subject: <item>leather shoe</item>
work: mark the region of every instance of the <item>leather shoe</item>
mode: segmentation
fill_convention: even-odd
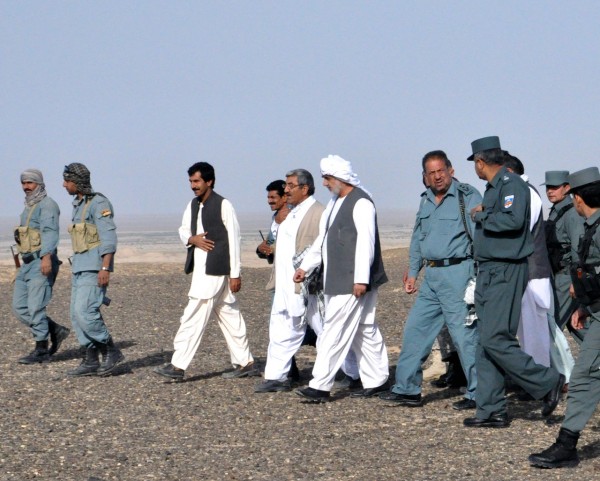
[[[452,404],[452,408],[455,410],[460,411],[465,410],[476,409],[476,403],[474,400],[470,399],[463,398],[463,399],[459,401]]]
[[[183,380],[185,372],[183,369],[178,368],[174,366],[170,363],[166,363],[162,365],[155,368],[153,372],[157,374],[170,379],[179,380]]]
[[[306,399],[311,402],[316,403],[326,402],[330,400],[330,392],[328,391],[319,390],[309,387],[304,388],[295,390],[296,394]]]
[[[485,419],[481,419],[476,417],[466,418],[463,421],[463,425],[466,427],[483,427],[502,428],[510,426],[510,422],[506,413],[493,413],[489,418]]]
[[[254,391],[256,393],[261,393],[280,392],[291,391],[291,383],[287,378],[285,381],[273,380],[266,380],[261,383],[256,385]]]
[[[401,405],[409,407],[422,407],[423,403],[421,394],[411,395],[394,393],[393,391],[388,391],[380,394],[379,397],[380,399],[393,402],[398,405]]]
[[[389,391],[389,384],[387,381],[381,385],[377,387],[371,388],[366,388],[356,392],[354,392],[349,396],[356,398],[365,398],[372,397],[380,393]]]
[[[354,379],[347,375],[345,375],[343,379],[339,381],[335,381],[334,386],[333,384],[334,389],[341,390],[354,390],[362,388],[362,383],[360,378]]]
[[[541,413],[544,418],[550,416],[557,406],[559,401],[561,392],[566,380],[564,375],[560,374],[557,384],[546,394],[543,400],[543,404]]]

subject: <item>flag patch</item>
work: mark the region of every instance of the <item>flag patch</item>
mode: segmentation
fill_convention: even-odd
[[[514,201],[514,195],[509,195],[504,197],[504,208],[508,208],[512,206]]]

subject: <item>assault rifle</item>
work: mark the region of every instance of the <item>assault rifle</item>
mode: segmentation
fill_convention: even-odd
[[[21,267],[21,265],[19,257],[19,252],[15,253],[14,247],[16,246],[12,245],[10,247],[14,263],[17,270]]]

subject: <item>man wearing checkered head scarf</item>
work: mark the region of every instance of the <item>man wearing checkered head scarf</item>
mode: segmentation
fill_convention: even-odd
[[[13,311],[22,323],[28,326],[36,344],[32,352],[17,361],[22,364],[35,364],[49,361],[51,355],[55,353],[64,339],[69,335],[69,330],[53,321],[46,313],[46,308],[52,297],[53,284],[59,269],[59,261],[57,255],[57,247],[59,239],[59,208],[56,202],[47,195],[42,172],[36,169],[27,169],[21,175],[20,179],[22,188],[25,193],[25,207],[20,217],[20,225],[15,230],[15,239],[20,256],[21,265],[16,276],[13,297]]]
[[[64,180],[63,185],[69,194],[74,195],[72,220],[69,228],[74,252],[72,266],[71,320],[80,345],[86,349],[86,356],[77,368],[67,371],[68,376],[105,376],[110,375],[118,363],[124,360],[124,356],[114,343],[100,311],[102,304],[109,305],[106,293],[114,263],[114,257],[117,246],[117,238],[112,205],[106,197],[92,189],[90,171],[86,166],[80,163],[72,163],[64,168],[63,176]]]

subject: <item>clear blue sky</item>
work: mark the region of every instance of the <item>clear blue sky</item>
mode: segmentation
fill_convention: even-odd
[[[304,166],[318,178],[319,158],[335,152],[350,161],[380,208],[416,209],[420,190],[420,159],[427,150],[444,149],[455,164],[457,176],[483,190],[484,183],[475,177],[467,160],[472,139],[499,134],[503,146],[522,159],[535,185],[542,182],[544,169],[578,169],[598,164],[600,93],[600,8],[597,1],[394,1],[225,1],[0,1],[0,90],[2,125],[0,132],[0,192],[2,216],[18,216],[23,200],[18,177],[23,168],[38,167],[44,172],[48,190],[68,217],[70,199],[62,187],[62,169],[67,162],[83,162],[91,169],[93,187],[111,198],[117,214],[180,214],[191,197],[185,170],[200,159],[214,164],[217,174],[216,190],[232,200],[239,213],[266,210],[264,186],[290,169]],[[328,198],[323,187],[318,187],[320,199]]]

